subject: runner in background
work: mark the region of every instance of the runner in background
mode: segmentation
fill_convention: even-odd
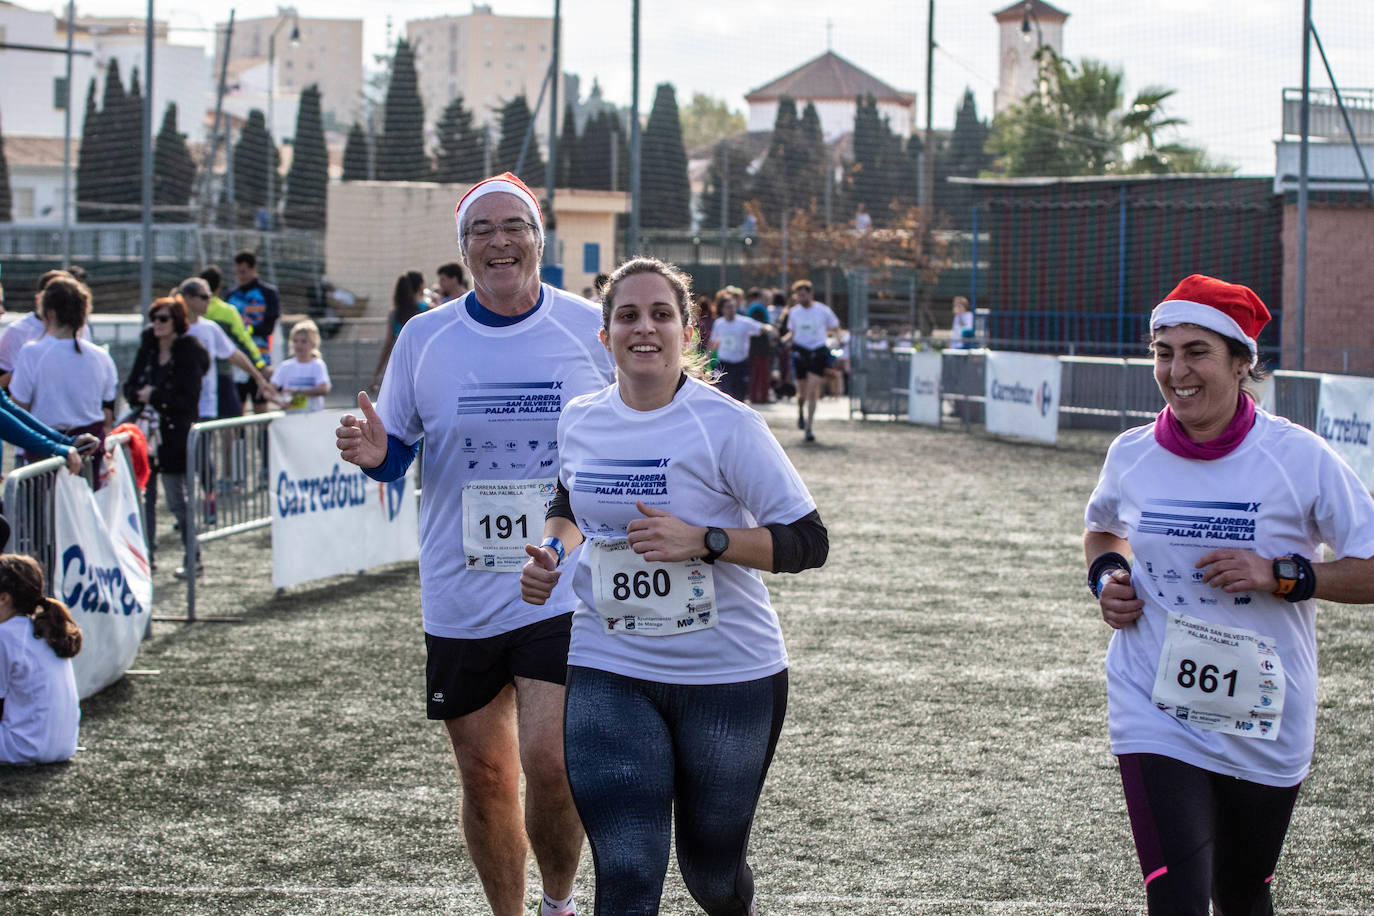
[[[695,342],[688,280],[678,269],[653,259],[636,257],[612,273],[603,301],[601,340],[617,362],[617,384],[571,402],[559,423],[559,495],[546,520],[542,545],[529,544],[521,588],[527,601],[544,603],[572,580],[578,599],[570,651],[565,732],[569,780],[594,853],[597,914],[656,914],[659,907],[675,816],[677,857],[686,886],[702,909],[713,916],[754,914],[754,884],[746,853],[756,806],[780,733],[786,704],[788,663],[780,625],[759,571],[796,572],[824,564],[829,542],[812,497],[759,414],[701,380],[706,358]]]
[[[1348,603],[1374,603],[1374,500],[1353,471],[1317,435],[1257,408],[1241,383],[1257,379],[1257,339],[1270,314],[1250,288],[1194,274],[1181,282],[1150,316],[1156,381],[1167,405],[1153,424],[1125,432],[1113,443],[1085,515],[1089,585],[1113,634],[1106,660],[1110,739],[1119,767],[1151,914],[1207,914],[1210,900],[1218,914],[1272,914],[1270,888],[1292,811],[1312,759],[1317,691],[1315,598]],[[1323,544],[1336,558],[1323,563]]]
[[[427,715],[444,722],[455,754],[463,794],[462,821],[468,850],[495,916],[519,916],[523,910],[528,851],[533,850],[543,882],[542,916],[574,914],[573,886],[583,835],[569,792],[564,765],[562,728],[568,637],[575,600],[569,584],[538,606],[520,599],[525,540],[537,533],[558,480],[557,419],[572,397],[604,388],[614,377],[610,358],[596,340],[601,314],[590,302],[540,283],[538,272],[544,239],[542,214],[531,191],[508,172],[475,185],[459,203],[456,216],[460,248],[472,275],[473,291],[451,304],[414,316],[399,332],[375,410],[365,392],[357,397],[362,416],[345,415],[337,432],[341,455],[380,481],[402,476],[424,438],[422,469],[427,496],[421,503],[420,573],[427,658]],[[522,769],[526,787],[523,811],[520,788]]]
[[[831,362],[826,334],[839,327],[838,319],[828,305],[815,301],[812,282],[804,279],[793,283],[792,290],[795,300],[786,313],[784,341],[792,345],[792,363],[797,388],[798,428],[805,431],[805,441],[814,441],[813,424],[817,404],[822,392],[826,371]]]

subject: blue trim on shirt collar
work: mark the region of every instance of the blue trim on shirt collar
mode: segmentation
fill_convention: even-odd
[[[490,327],[507,327],[518,323],[528,318],[537,312],[544,302],[544,289],[541,283],[539,299],[534,307],[526,312],[513,316],[509,316],[496,313],[488,309],[479,302],[475,289],[466,303],[467,312],[472,319],[483,325]]]

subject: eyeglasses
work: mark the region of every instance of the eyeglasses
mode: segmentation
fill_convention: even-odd
[[[481,221],[470,224],[466,232],[471,237],[484,240],[493,237],[498,230],[502,231],[506,236],[515,239],[522,237],[525,233],[537,229],[532,223],[522,219],[511,219],[498,224],[486,221]]]
[[[182,295],[189,298],[193,298],[207,300],[211,298],[208,293],[200,292],[193,290],[184,290]]]
[[[171,314],[166,312],[158,312],[150,316],[151,321],[159,323],[171,322],[172,318]]]

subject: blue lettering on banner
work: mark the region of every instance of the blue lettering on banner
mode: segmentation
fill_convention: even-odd
[[[146,609],[137,601],[120,568],[88,565],[81,545],[73,545],[64,552],[62,559],[62,582],[64,586],[71,581],[71,587],[62,596],[62,600],[71,608],[90,613],[111,614],[127,616],[145,613]]]
[[[276,487],[277,512],[285,517],[359,506],[366,503],[371,480],[359,470],[341,472],[340,464],[335,463],[330,474],[316,477],[293,478],[285,470],[279,474]],[[402,505],[405,493],[405,477],[383,485],[379,495],[389,520],[394,520]]]
[[[1371,421],[1362,421],[1356,412],[1347,417],[1337,417],[1327,414],[1324,409],[1319,409],[1317,431],[1323,438],[1332,443],[1370,445]]]
[[[991,395],[993,400],[1006,401],[1035,407],[1042,417],[1047,415],[1053,403],[1052,387],[1046,381],[1042,381],[1038,389],[1025,386],[1018,382],[1007,385],[1003,384],[994,377],[991,386]]]

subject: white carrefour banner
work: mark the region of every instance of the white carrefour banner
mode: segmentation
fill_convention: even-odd
[[[1057,439],[1061,378],[1061,367],[1057,357],[990,351],[986,355],[985,373],[986,427],[989,432],[1027,437],[1051,443]]]
[[[105,463],[109,473],[99,494],[93,493],[86,479],[59,470],[55,489],[56,537],[56,565],[52,594],[67,604],[83,635],[81,652],[72,660],[79,695],[86,698],[120,679],[133,662],[148,624],[152,600],[152,583],[133,474],[124,450],[120,449]]]
[[[418,510],[415,494],[415,465],[402,479],[381,484],[339,457],[335,434],[341,411],[290,414],[269,425],[273,586],[280,588],[315,579],[418,558]]]
[[[1356,472],[1367,487],[1374,491],[1374,437],[1371,433],[1371,424],[1374,420],[1374,379],[1324,374],[1321,378],[1316,431]]]
[[[939,352],[912,352],[909,379],[908,402],[908,420],[913,423],[939,425],[941,421],[941,403],[940,392],[943,358]]]

